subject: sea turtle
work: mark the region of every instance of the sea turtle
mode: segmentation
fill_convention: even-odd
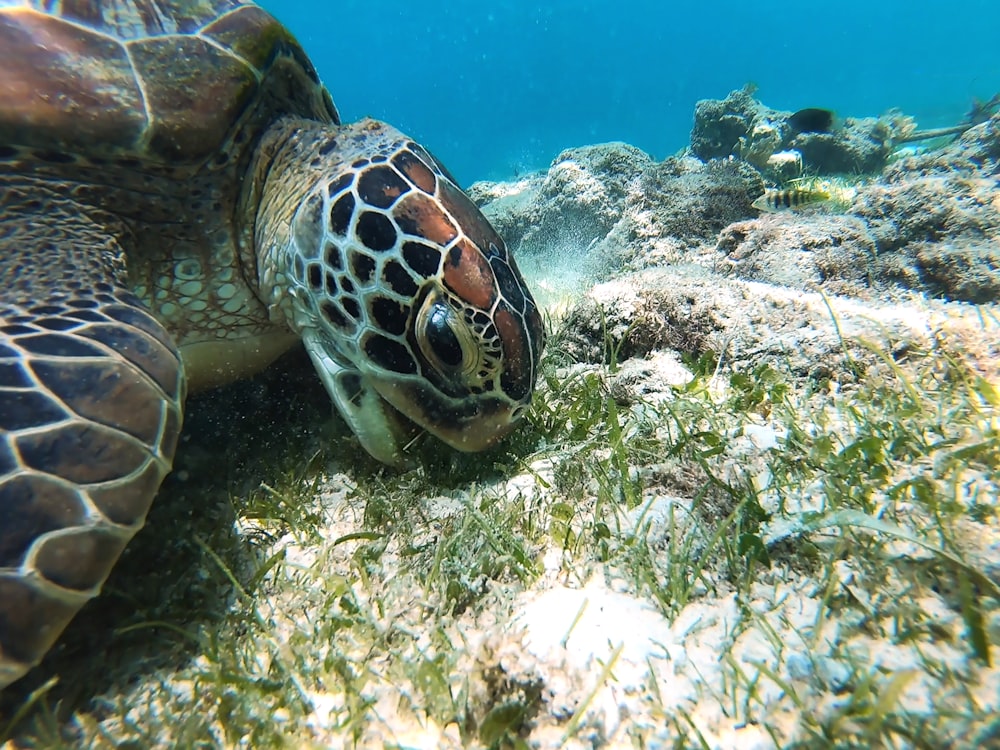
[[[174,455],[186,390],[228,382],[259,370],[301,339],[334,403],[368,452],[387,464],[404,464],[403,446],[418,428],[463,451],[482,450],[506,434],[530,401],[543,340],[540,314],[501,238],[431,153],[395,129],[371,118],[345,125],[301,47],[286,29],[254,3],[232,0],[0,0],[0,439],[0,689],[20,677],[43,656],[82,604],[95,595],[125,546],[139,528]]]

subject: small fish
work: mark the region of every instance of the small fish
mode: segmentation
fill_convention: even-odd
[[[834,124],[835,114],[832,110],[818,108],[805,108],[794,113],[786,119],[787,124],[798,133],[832,133]]]
[[[832,196],[829,192],[822,190],[794,189],[768,190],[751,204],[753,208],[765,212],[774,212],[793,211],[825,201],[830,200]]]

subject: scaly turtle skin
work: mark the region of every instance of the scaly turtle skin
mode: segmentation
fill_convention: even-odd
[[[219,384],[255,372],[302,339],[335,404],[367,450],[385,463],[404,464],[403,447],[416,429],[424,429],[460,450],[482,450],[506,434],[530,400],[544,334],[537,309],[501,238],[438,163],[422,147],[387,125],[369,120],[345,126],[300,46],[281,25],[255,5],[231,0],[16,1],[0,0],[0,419],[0,689],[18,678],[42,657],[80,607],[97,593],[125,545],[139,529],[175,451],[186,389]]]

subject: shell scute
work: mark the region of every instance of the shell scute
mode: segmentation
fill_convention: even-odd
[[[59,4],[59,15],[64,18],[102,31],[109,35],[124,39],[165,34],[192,33],[223,13],[241,6],[244,0],[199,0],[195,3],[188,0],[130,0],[114,2],[102,2],[98,0],[62,0]]]
[[[165,161],[180,160],[198,162],[212,154],[255,97],[259,85],[255,72],[239,59],[196,36],[179,37],[170,36],[143,40],[129,44],[129,49],[138,77],[143,81],[147,107],[152,116],[147,142],[149,153]]]
[[[246,61],[250,66],[259,71],[268,67],[277,55],[284,54],[291,57],[313,83],[319,85],[319,77],[313,65],[289,31],[267,12],[253,4],[238,8],[215,19],[200,31],[200,35],[210,39]]]
[[[25,8],[0,13],[0,45],[7,68],[0,78],[0,142],[51,148],[55,144],[66,150],[85,151],[92,143],[109,142],[127,148],[139,142],[147,124],[143,97],[125,48],[117,41],[103,34],[51,16],[44,16]]]

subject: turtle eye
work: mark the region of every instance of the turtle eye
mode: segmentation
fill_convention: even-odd
[[[442,304],[436,304],[428,315],[425,333],[427,344],[443,365],[453,368],[458,367],[462,364],[463,354],[461,344],[449,321],[449,311]]]
[[[445,300],[433,295],[427,299],[418,316],[417,323],[417,338],[422,352],[428,361],[441,372],[447,374],[469,374],[475,370],[479,362],[479,351],[472,332]]]

